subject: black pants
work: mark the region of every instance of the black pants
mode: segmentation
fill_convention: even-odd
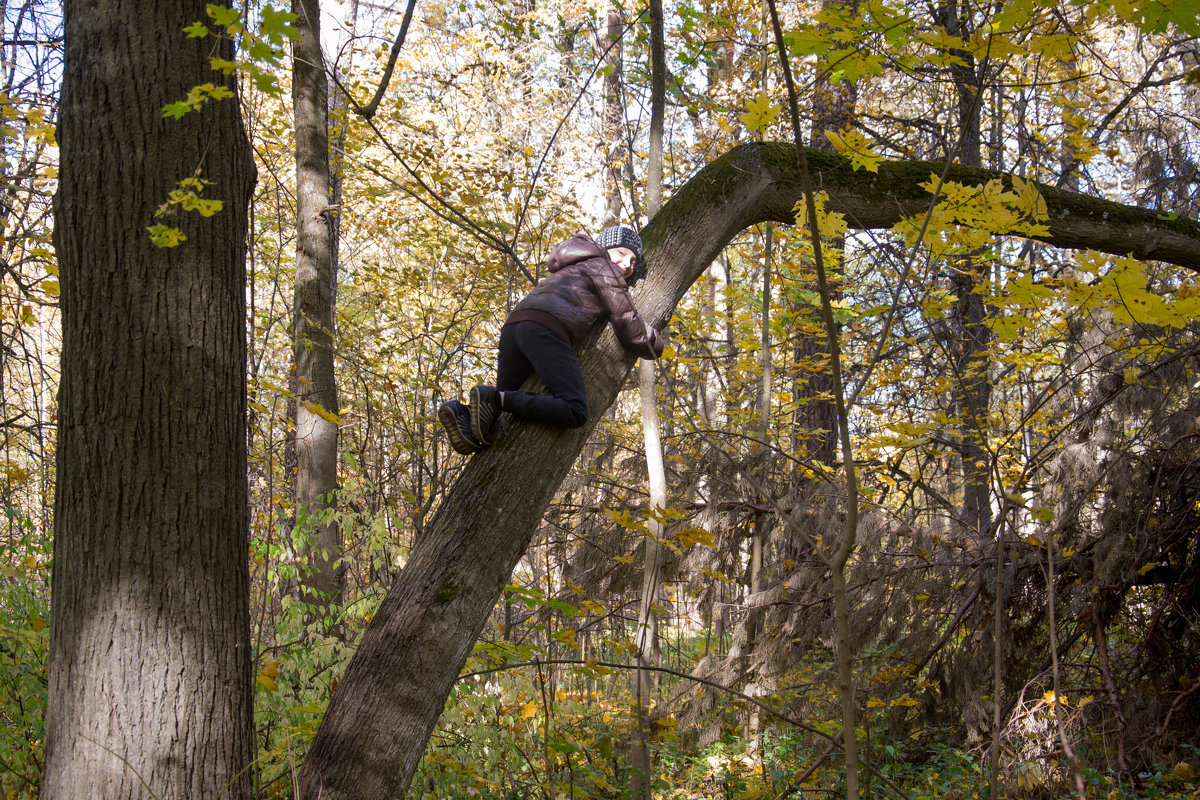
[[[575,352],[571,344],[542,324],[532,321],[522,321],[503,326],[498,345],[498,367],[496,388],[504,394],[503,409],[522,418],[565,428],[583,427],[589,416],[585,385]],[[549,390],[549,395],[520,390],[520,386],[535,372]]]

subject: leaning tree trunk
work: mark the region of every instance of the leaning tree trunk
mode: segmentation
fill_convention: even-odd
[[[65,5],[65,50],[59,132],[60,183],[54,206],[56,246],[61,273],[62,345],[46,757],[41,798],[250,798],[254,751],[247,558],[248,540],[245,434],[245,246],[253,167],[236,99],[213,101],[177,120],[163,117],[163,109],[201,83],[235,85],[210,68],[212,40],[186,39],[182,28],[206,17],[204,0],[127,0],[100,4],[70,0]],[[165,219],[188,238],[170,250],[153,245],[146,231],[177,182],[199,171],[211,184],[203,196],[225,202],[212,218],[177,211]],[[220,56],[233,60],[232,47],[222,43]]]
[[[581,342],[579,353],[592,415],[585,428],[561,431],[534,423],[509,423],[493,447],[473,456],[439,508],[369,626],[334,695],[300,772],[300,796],[306,800],[384,800],[405,795],[434,725],[479,633],[559,486],[573,466],[588,435],[623,386],[635,358],[624,353],[608,328]],[[647,261],[654,267],[635,292],[635,303],[646,320],[661,327],[689,287],[733,237],[748,226],[769,220],[791,222],[799,185],[794,144],[756,143],[737,147],[700,171],[667,203],[643,233]],[[1190,220],[1165,221],[1146,211],[1069,193],[1045,191],[1052,218],[1047,242],[1070,247],[1082,245],[1122,253],[1154,247],[1157,258],[1200,269],[1200,225]],[[878,174],[863,176],[842,159],[809,150],[808,157],[814,176],[831,195],[831,210],[843,212],[858,227],[876,228],[894,225],[902,210],[913,214],[929,201],[917,185],[944,167],[936,164],[881,164]],[[984,170],[951,169],[951,179],[975,183],[996,176]]]

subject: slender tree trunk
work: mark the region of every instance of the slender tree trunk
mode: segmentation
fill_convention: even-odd
[[[757,482],[760,487],[770,486],[770,465],[773,460],[770,439],[771,426],[772,376],[773,371],[770,328],[772,288],[773,224],[769,222],[764,225],[764,248],[761,310],[760,385],[757,403],[759,426],[758,434],[760,441],[755,465],[758,475]],[[755,519],[751,547],[749,592],[751,597],[758,595],[764,588],[764,559],[770,527],[765,515],[759,514]],[[747,612],[745,656],[748,670],[751,666],[764,617],[762,608],[749,608]],[[747,738],[753,740],[756,754],[761,722],[759,708],[752,707],[747,728]],[[761,686],[767,679],[760,668],[754,681]]]
[[[757,405],[759,425],[758,434],[761,444],[757,445],[754,466],[759,487],[770,487],[770,465],[774,460],[770,443],[773,370],[771,343],[771,319],[773,267],[774,223],[768,222],[763,226],[762,294],[760,312],[760,381]],[[765,516],[760,514],[755,517],[751,545],[749,572],[749,596],[753,597],[763,590],[764,558],[771,528]],[[760,79],[762,92],[770,96],[771,34],[770,9],[764,2],[761,9],[762,27]],[[751,607],[746,612],[745,672],[752,670],[754,655],[765,614],[763,609]],[[756,705],[749,712],[746,737],[757,759],[761,761],[761,753],[758,747],[761,730],[761,713]],[[760,688],[767,678],[761,669],[756,674],[754,684]]]
[[[959,430],[963,486],[962,520],[975,537],[989,537],[992,524],[991,493],[991,457],[984,443],[991,392],[987,351],[991,333],[986,325],[987,310],[979,286],[987,280],[987,266],[976,259],[965,259],[955,265],[951,278],[954,295],[958,298],[951,320],[951,350],[954,354],[958,376],[958,412],[961,418]],[[951,53],[959,59],[950,68],[957,98],[957,161],[969,167],[982,167],[981,83],[974,57],[967,51],[955,50]],[[955,0],[949,0],[940,7],[940,20],[949,34],[968,42],[972,34],[970,19],[961,19]]]
[[[561,431],[531,423],[509,423],[494,446],[472,457],[436,512],[373,619],[334,694],[300,773],[300,796],[305,800],[379,799],[403,797],[437,719],[475,641],[562,480],[569,474],[590,432],[624,386],[634,358],[626,354],[607,329],[580,342],[579,353],[592,415],[584,428]],[[795,145],[752,143],[736,147],[697,173],[671,198],[643,231],[647,261],[654,267],[636,288],[634,301],[645,320],[661,327],[689,287],[739,231],[766,220],[793,221],[799,183]],[[1157,251],[1200,269],[1200,226],[1192,220],[1165,222],[1151,212],[1048,189],[1046,196],[1051,212],[1049,241],[1065,247],[1086,241],[1099,249],[1156,241]],[[916,185],[927,179],[930,165],[880,164],[881,183],[809,151],[810,166],[818,170],[834,198],[833,211],[843,211],[860,227],[893,225],[899,212],[929,201]],[[955,179],[986,180],[991,173],[950,170]]]
[[[983,602],[974,605],[972,626],[984,639],[990,634],[993,646],[966,647],[955,668],[967,679],[955,682],[960,688],[959,707],[965,709],[964,722],[973,733],[999,735],[997,703],[1003,698],[1004,661],[995,659],[996,647],[1002,648],[1006,617],[998,611],[1004,607],[1004,549],[993,533],[992,494],[992,456],[986,444],[989,409],[992,395],[989,354],[990,331],[986,325],[988,313],[984,300],[991,265],[977,251],[946,264],[951,292],[957,299],[947,318],[946,346],[956,380],[953,390],[958,423],[958,450],[961,473],[961,497],[960,526],[983,547],[995,547],[996,557],[977,573]],[[965,166],[982,167],[982,66],[969,51],[953,49],[955,60],[949,69],[955,90],[954,142],[949,154]],[[969,6],[960,7],[956,0],[945,0],[938,9],[938,20],[950,35],[968,43],[974,32]],[[990,690],[994,706],[987,710],[978,699]],[[987,603],[991,592],[1000,592]]]
[[[332,205],[328,128],[328,91],[320,40],[320,0],[295,0],[299,38],[293,45],[293,104],[296,128],[297,246],[294,321],[294,358],[297,381],[296,432],[296,500],[298,519],[308,522],[300,527],[312,536],[308,552],[310,573],[304,580],[313,601],[323,606],[341,596],[341,527],[329,517],[336,504],[338,453],[338,405],[333,356],[335,263],[335,210]]]
[[[807,369],[807,381],[803,389],[806,400],[797,413],[798,434],[811,443],[800,456],[831,466],[837,461],[837,417],[832,395],[832,382],[829,369],[827,365],[818,370]],[[811,100],[812,110],[811,147],[831,154],[836,151],[826,134],[843,130],[854,122],[857,102],[857,86],[852,82],[829,74],[830,67],[841,58],[838,50],[819,62]],[[822,333],[801,333],[796,336],[795,360],[798,365],[829,364],[828,338]],[[842,15],[854,17],[858,16],[858,0],[823,0],[822,9],[831,17]],[[799,318],[809,320],[812,327],[819,330],[821,322],[820,309],[797,309]],[[830,242],[829,251],[842,251],[844,240]],[[840,283],[835,283],[834,294],[840,298]]]
[[[622,166],[624,162],[624,116],[621,98],[621,71],[622,49],[620,40],[624,26],[622,11],[614,8],[607,12],[607,38],[601,43],[609,48],[605,59],[604,98],[604,107],[601,136],[605,149],[605,179],[606,183],[604,225],[609,226],[620,221],[623,204],[620,191]]]
[[[635,728],[631,745],[633,774],[631,795],[634,800],[648,800],[653,779],[650,751],[650,730],[649,705],[652,684],[649,671],[657,630],[655,602],[660,593],[662,549],[659,543],[664,533],[664,525],[653,517],[647,520],[648,534],[645,538],[642,588],[635,640],[637,669],[633,671]],[[648,476],[650,508],[659,512],[667,506],[667,492],[660,427],[655,390],[655,365],[653,361],[643,360],[639,363],[638,379]]]
[[[659,543],[664,533],[664,524],[652,516],[647,522],[649,535],[645,539],[642,588],[635,642],[638,669],[633,672],[634,718],[635,722],[631,747],[632,765],[631,796],[636,800],[649,800],[653,781],[653,768],[650,751],[651,728],[649,710],[652,682],[649,667],[655,647],[658,629],[655,602],[660,593],[662,549]],[[651,118],[650,123],[646,197],[647,213],[652,218],[659,210],[662,200],[662,148],[665,111],[665,49],[661,0],[650,0]],[[639,363],[638,380],[647,468],[650,508],[659,512],[667,507],[667,489],[656,392],[656,364],[649,359]]]
[[[330,219],[330,278],[331,308],[337,308],[337,274],[340,263],[340,252],[341,210],[346,162],[345,151],[346,132],[352,112],[351,108],[352,100],[339,90],[330,94],[328,102],[329,130],[332,141],[329,148],[330,202],[334,209]],[[347,75],[352,73],[354,66],[354,44],[356,37],[359,0],[350,0],[343,9],[346,13],[337,23],[338,34],[330,49],[337,54],[338,61],[329,65],[330,72],[338,82],[344,83]]]
[[[163,117],[163,109],[202,82],[236,86],[210,67],[211,40],[186,39],[182,28],[205,17],[205,2],[176,0],[94,3],[69,0],[64,6],[65,42],[59,139],[60,165],[54,236],[61,271],[62,355],[46,759],[40,795],[44,800],[75,798],[250,798],[254,749],[247,557],[245,271],[247,211],[255,175],[236,99],[213,101],[177,120]],[[209,182],[202,196],[224,201],[221,211],[209,219],[177,210],[158,220],[181,230],[188,239],[174,248],[157,248],[146,234],[167,194],[198,171]],[[221,57],[233,59],[232,45],[221,44]]]
[[[796,154],[810,236],[825,333],[828,343],[831,389],[835,407],[845,494],[845,521],[841,539],[835,546],[823,548],[830,569],[837,645],[837,682],[842,711],[842,741],[845,760],[846,800],[859,800],[859,769],[852,639],[850,635],[850,615],[846,568],[857,542],[858,504],[857,476],[849,430],[849,419],[841,375],[839,333],[833,314],[833,294],[823,257],[823,245],[819,231],[808,151],[802,140],[797,94],[784,44],[783,32],[773,0],[767,0],[788,98]]]

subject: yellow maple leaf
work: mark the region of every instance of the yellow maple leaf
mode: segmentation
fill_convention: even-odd
[[[850,158],[852,166],[855,171],[861,168],[873,173],[878,172],[878,163],[883,160],[881,156],[874,152],[865,136],[859,131],[848,128],[838,132],[826,131],[825,135],[839,153]]]
[[[676,534],[681,547],[685,549],[694,544],[700,544],[707,547],[716,547],[716,542],[715,537],[708,531],[702,528],[694,527],[690,527],[679,530]]]
[[[341,425],[343,421],[341,417],[329,411],[319,404],[311,401],[304,401],[304,406],[306,410],[322,418],[323,419],[336,425]]]
[[[762,132],[780,115],[781,107],[771,102],[763,92],[759,92],[755,99],[747,107],[747,111],[738,118],[748,130]]]

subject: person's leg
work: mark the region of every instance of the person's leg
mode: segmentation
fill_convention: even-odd
[[[564,428],[582,427],[589,418],[586,390],[576,354],[571,344],[541,324],[534,322],[522,322],[505,327],[501,337],[497,389],[503,393],[503,409],[520,417]],[[535,371],[549,390],[549,395],[520,390],[520,385]]]
[[[518,341],[517,330],[532,323],[524,322],[504,326],[501,330],[498,346],[496,388],[502,392],[519,389],[526,379],[535,372],[534,366],[522,351]]]
[[[506,325],[502,327],[498,345],[496,386],[477,385],[470,391],[470,428],[473,438],[486,447],[493,442],[502,409],[500,403],[501,394],[497,387],[519,387],[534,371],[533,366],[521,351],[514,331],[515,325]]]

